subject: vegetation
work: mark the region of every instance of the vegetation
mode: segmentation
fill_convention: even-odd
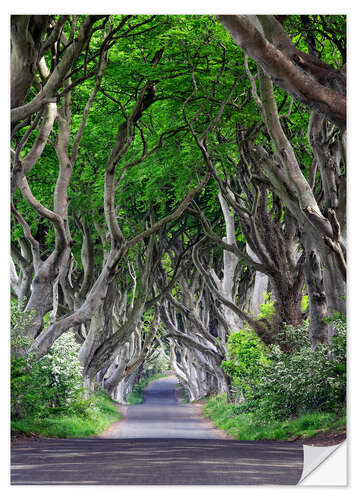
[[[140,378],[149,378],[157,376],[165,376],[168,370],[170,370],[170,366],[166,358],[159,352],[155,351],[155,356],[152,358],[147,360],[143,366],[141,373]]]
[[[342,415],[345,404],[346,224],[346,15],[313,15],[270,16],[140,15],[14,15],[11,19],[11,188],[12,416],[15,420],[64,418],[75,408],[86,407],[91,391],[98,386],[115,401],[123,403],[138,381],[170,366],[192,401],[213,395],[233,396],[236,417],[281,422],[310,414]]]
[[[342,433],[346,427],[346,415],[320,411],[316,412],[305,412],[295,418],[283,419],[274,419],[263,420],[254,413],[243,413],[237,414],[237,405],[227,402],[226,396],[215,396],[210,399],[203,409],[203,414],[211,419],[217,427],[224,430],[230,435],[238,440],[293,440],[297,438],[306,438],[331,430]]]
[[[333,320],[337,334],[329,347],[321,345],[314,351],[310,350],[307,323],[296,328],[287,325],[280,335],[281,345],[287,347],[285,353],[278,345],[267,350],[252,332],[243,330],[230,336],[230,361],[223,363],[225,371],[233,378],[233,390],[235,402],[228,402],[226,397],[214,397],[210,399],[204,410],[206,416],[210,417],[217,426],[227,431],[238,439],[286,439],[300,437],[309,437],[320,432],[336,429],[343,429],[345,423],[346,371],[346,322],[340,318]]]
[[[11,369],[11,429],[27,435],[35,434],[46,437],[71,438],[88,437],[101,432],[111,423],[119,419],[120,415],[110,397],[102,391],[95,391],[87,396],[82,384],[82,370],[78,358],[79,345],[75,340],[74,332],[66,332],[54,343],[47,355],[38,360],[34,354],[27,355],[24,349],[30,343],[26,333],[27,329],[32,323],[28,313],[17,310],[16,303],[12,301],[11,328],[11,346],[12,350]]]
[[[24,417],[32,415],[43,417],[66,411],[83,398],[82,381],[82,370],[78,358],[79,345],[75,342],[73,332],[67,332],[53,344],[48,354],[39,360],[32,356],[28,357],[12,358],[11,371],[11,409],[13,417]]]
[[[112,423],[118,420],[121,416],[110,397],[102,391],[92,393],[90,398],[72,404],[68,411],[64,411],[56,414],[54,413],[44,417],[33,415],[11,421],[11,430],[19,432],[26,435],[36,435],[44,437],[69,438],[86,438],[99,434],[103,431]]]

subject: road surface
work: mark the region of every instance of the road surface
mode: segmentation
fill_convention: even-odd
[[[151,382],[147,387],[144,393],[143,404],[130,406],[120,408],[125,418],[114,425],[100,437],[109,438],[171,438],[194,439],[227,439],[226,433],[215,428],[209,420],[202,418],[199,409],[199,405],[189,404],[181,404],[176,400],[175,387],[179,381],[173,376]]]
[[[224,434],[216,430],[204,419],[200,418],[195,405],[178,404],[174,394],[175,378],[156,380],[146,390],[143,404],[128,407],[125,418],[112,426],[104,438],[84,439],[55,439],[23,440],[13,444],[11,456],[12,465],[11,484],[28,485],[294,485],[300,480],[303,466],[303,446],[297,443],[275,442],[253,442],[224,439]]]

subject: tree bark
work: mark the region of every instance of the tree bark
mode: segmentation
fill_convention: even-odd
[[[309,299],[309,330],[311,347],[314,351],[318,345],[328,343],[328,324],[324,321],[327,317],[327,302],[319,256],[313,246],[312,238],[305,234],[303,241],[305,252],[305,259],[304,270],[306,287]]]
[[[49,16],[43,16],[13,15],[11,18],[11,109],[23,105],[29,89],[33,81],[37,69],[37,65],[40,57],[41,42],[49,22]]]
[[[279,23],[271,16],[253,16],[221,15],[217,18],[223,24],[234,40],[246,54],[257,62],[277,85],[292,96],[312,109],[324,115],[331,121],[342,128],[346,127],[346,102],[344,84],[344,75],[313,57],[303,53],[294,48],[286,33],[282,34],[283,30],[280,25],[280,31],[276,33]],[[333,79],[339,83],[337,91],[333,90],[326,84]]]

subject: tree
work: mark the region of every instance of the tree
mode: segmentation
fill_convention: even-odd
[[[308,314],[312,350],[332,339],[334,328],[325,318],[345,311],[346,245],[346,159],[343,123],[345,45],[343,16],[289,16],[284,20],[271,16],[224,16],[219,20],[233,32],[243,50],[236,45],[220,22],[209,16],[28,16],[12,16],[12,63],[11,205],[12,209],[11,290],[20,310],[34,318],[26,331],[32,351],[43,357],[64,331],[73,330],[80,345],[79,357],[88,387],[96,381],[115,398],[122,402],[145,365],[160,349],[189,391],[192,400],[214,392],[229,392],[231,382],[220,365],[228,359],[228,336],[249,324],[269,346],[279,342],[284,323],[297,327]],[[275,314],[272,321],[258,314],[264,292],[272,292]],[[303,292],[309,294],[309,312],[300,310]],[[301,87],[309,82],[309,92],[301,95]]]
[[[331,65],[325,63],[312,54],[308,54],[296,48],[276,16],[225,16],[216,16],[230,33],[235,41],[244,51],[250,57],[255,60],[273,81],[292,96],[312,109],[322,114],[334,123],[343,128],[346,126],[346,82],[344,70],[337,70]]]

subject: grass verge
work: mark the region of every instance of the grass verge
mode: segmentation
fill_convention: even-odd
[[[80,407],[72,408],[72,413],[57,415],[44,418],[39,418],[29,417],[19,420],[15,420],[11,422],[11,430],[20,432],[26,435],[37,435],[43,437],[70,438],[87,438],[98,434],[104,430],[112,423],[121,418],[121,416],[110,397],[102,391],[98,391],[93,393],[88,400],[83,401]]]
[[[281,421],[273,420],[267,421],[263,421],[257,417],[254,413],[236,414],[235,411],[236,406],[232,403],[228,403],[225,397],[219,396],[213,396],[203,409],[204,416],[209,417],[217,428],[223,429],[230,435],[238,440],[292,440],[300,438],[308,438],[318,434],[332,430],[343,431],[346,426],[346,416],[332,413],[322,412],[314,412],[302,414],[298,417]]]
[[[127,394],[126,400],[127,404],[131,405],[136,404],[141,404],[143,400],[143,394],[146,387],[149,383],[155,380],[166,377],[168,376],[165,374],[158,374],[150,377],[142,378],[134,387],[132,392]]]

